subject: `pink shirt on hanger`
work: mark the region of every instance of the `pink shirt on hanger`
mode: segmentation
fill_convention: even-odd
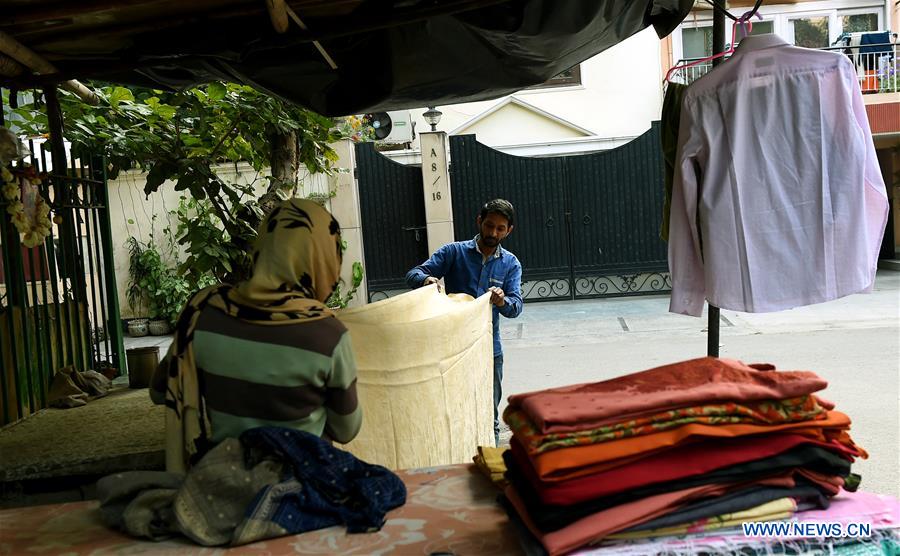
[[[872,289],[878,254],[887,219],[888,203],[854,66],[845,55],[790,46],[774,34],[745,37],[732,58],[690,86],[683,100],[672,202],[669,247],[669,266],[673,282],[670,312],[701,316],[704,300],[725,309],[749,312],[770,312],[823,302]]]

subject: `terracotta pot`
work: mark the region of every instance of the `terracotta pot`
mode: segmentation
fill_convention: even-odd
[[[118,375],[118,369],[114,367],[110,366],[102,366],[99,370],[100,373],[108,379],[111,380],[115,379]]]

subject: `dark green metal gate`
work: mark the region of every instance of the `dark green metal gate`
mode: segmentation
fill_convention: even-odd
[[[66,157],[64,152],[53,157],[57,164],[49,165],[48,154],[40,145],[30,142],[31,157],[27,163],[44,175],[38,192],[49,203],[55,221],[50,235],[42,245],[31,249],[24,247],[7,211],[8,203],[0,197],[0,247],[2,251],[2,268],[0,272],[0,403],[0,424],[23,418],[47,405],[49,385],[57,370],[70,366],[78,370],[102,370],[107,367],[124,369],[124,353],[114,271],[104,162],[88,156]],[[23,170],[24,163],[15,164],[15,170]]]
[[[658,124],[654,123],[649,131],[622,147],[598,153],[545,158],[527,158],[508,155],[478,143],[472,135],[450,137],[451,178],[456,239],[468,239],[476,232],[473,220],[481,205],[487,200],[498,197],[509,199],[516,206],[518,220],[514,232],[503,244],[521,260],[523,267],[523,296],[529,300],[584,298],[655,293],[669,290],[666,245],[658,236],[663,200],[663,166]]]
[[[543,299],[571,298],[571,239],[567,221],[570,203],[566,184],[568,168],[563,157],[543,158],[530,158],[507,155],[477,142],[474,135],[450,136],[451,165],[450,169],[455,239],[460,240],[471,239],[477,232],[475,219],[482,205],[492,198],[504,198],[513,203],[517,213],[517,220],[512,234],[502,244],[518,257],[523,266],[523,294],[534,294]]]
[[[392,161],[375,151],[373,143],[361,143],[356,145],[357,174],[369,301],[376,301],[406,288],[405,275],[409,270],[429,257],[421,167],[405,165]]]

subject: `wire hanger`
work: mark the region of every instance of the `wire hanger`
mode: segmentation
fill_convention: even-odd
[[[670,68],[665,77],[665,83],[670,82],[673,74],[677,71],[692,67],[732,54],[736,48],[736,42],[738,25],[742,27],[743,37],[749,36],[752,30],[752,23],[751,19],[754,15],[761,19],[763,18],[756,12],[762,0],[757,0],[757,5],[751,10],[745,13],[739,17],[735,18],[723,8],[709,0],[707,0],[735,21],[732,26],[732,38],[728,49],[722,52],[690,62]]]

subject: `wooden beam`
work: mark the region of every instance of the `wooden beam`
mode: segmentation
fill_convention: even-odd
[[[319,41],[314,40],[312,43],[325,60],[328,65],[334,70],[338,67],[336,63],[323,47]],[[303,31],[308,32],[308,28],[290,6],[285,5],[285,9],[287,13]]]
[[[64,120],[55,86],[49,86],[44,88],[44,96],[46,104],[51,159],[53,166],[53,173],[64,176],[66,175],[68,165],[65,151],[64,138]]]
[[[241,6],[229,9],[224,8],[210,13],[190,13],[182,15],[173,15],[157,14],[152,18],[147,18],[128,23],[109,22],[94,24],[84,24],[76,26],[67,26],[59,29],[47,28],[24,29],[16,32],[16,36],[25,39],[29,42],[42,44],[45,50],[58,43],[78,42],[86,36],[98,36],[107,39],[112,36],[133,38],[134,35],[155,32],[194,24],[207,25],[212,21],[218,21],[265,15],[263,8],[257,5],[247,7]]]
[[[65,89],[73,93],[81,99],[85,103],[92,106],[97,106],[99,103],[99,97],[89,88],[76,80],[69,80],[62,83],[60,86]]]
[[[4,54],[21,64],[39,74],[50,74],[57,73],[56,68],[39,55],[17,41],[9,35],[0,30],[0,53]],[[99,97],[84,85],[75,80],[69,80],[61,84],[62,87],[74,93],[86,103],[90,105],[99,105]]]
[[[25,72],[25,68],[13,59],[0,53],[0,76],[7,77],[16,77],[23,74]]]
[[[289,29],[289,20],[287,10],[288,8],[284,0],[266,0],[266,4],[273,26],[278,34],[283,34]]]
[[[26,6],[19,8],[9,8],[4,15],[4,25],[18,26],[36,23],[44,24],[49,21],[60,20],[70,20],[75,17],[89,15],[109,11],[121,11],[143,6],[161,3],[165,0],[80,0],[76,2],[69,1],[46,5]]]
[[[38,23],[44,29],[49,21],[68,21],[70,25],[75,18],[107,12],[125,13],[157,4],[161,4],[160,9],[166,8],[165,4],[172,4],[172,0],[81,0],[77,1],[68,0],[51,4],[27,5],[5,8],[0,27],[14,27]],[[292,0],[294,7],[310,17],[330,17],[348,15],[366,0]],[[205,13],[223,8],[222,3],[207,1],[198,8]],[[178,14],[188,13],[184,10],[185,5],[197,4],[197,0],[193,0],[189,3],[181,3]],[[229,3],[247,3],[247,0],[234,0]]]
[[[451,15],[504,3],[510,0],[446,0],[446,2],[421,7],[396,9],[392,12],[377,12],[363,16],[353,15],[337,17],[317,18],[314,32],[310,30],[291,38],[297,42],[325,41],[423,21],[433,17]],[[80,26],[76,29],[72,28],[55,30],[25,29],[16,33],[16,37],[22,37],[33,43],[41,43],[45,48],[68,41],[76,41],[86,35],[107,36],[127,36],[180,27],[182,32],[190,32],[189,25],[208,25],[211,20],[227,23],[237,18],[268,15],[260,4],[254,4],[228,9],[223,9],[189,17],[178,17],[170,16],[153,19],[149,18],[126,24],[117,23]]]

